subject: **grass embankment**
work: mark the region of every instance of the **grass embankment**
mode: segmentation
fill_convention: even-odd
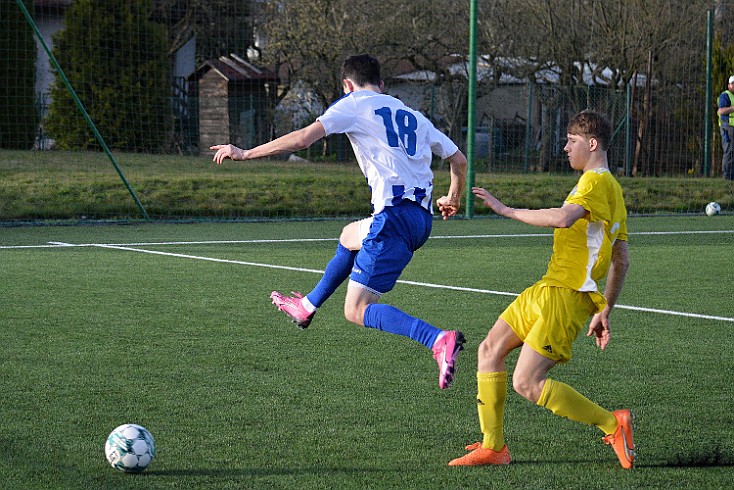
[[[369,213],[369,191],[356,163],[310,163],[282,161],[214,164],[208,157],[122,154],[114,158],[152,219],[316,218],[362,216]],[[104,219],[138,219],[141,215],[130,193],[106,155],[86,152],[36,152],[0,151],[0,221]],[[708,201],[718,201],[726,212],[734,208],[734,185],[719,179],[686,177],[620,178],[630,213],[700,213]],[[519,174],[477,173],[476,185],[488,187],[500,198],[512,206],[534,208],[558,205],[574,185],[577,176],[571,172],[562,174]],[[449,178],[447,169],[437,167],[434,188],[436,197],[447,190]],[[487,210],[478,205],[475,210],[477,215],[487,214]]]

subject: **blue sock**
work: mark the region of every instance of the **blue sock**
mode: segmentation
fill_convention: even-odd
[[[318,308],[330,297],[346,278],[350,275],[357,252],[349,250],[339,243],[334,256],[328,264],[322,277],[313,290],[306,295],[311,304]]]
[[[436,338],[442,330],[420,319],[411,316],[392,306],[383,304],[371,304],[366,308],[363,320],[365,327],[373,328],[399,335],[405,336],[417,341],[429,348],[433,346]]]

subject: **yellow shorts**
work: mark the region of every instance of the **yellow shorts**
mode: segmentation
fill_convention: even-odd
[[[507,322],[520,339],[538,353],[550,359],[560,362],[567,362],[572,358],[571,347],[576,337],[589,319],[597,310],[597,306],[589,293],[576,291],[571,289],[547,285],[539,282],[523,291],[519,297],[510,304],[500,317]]]

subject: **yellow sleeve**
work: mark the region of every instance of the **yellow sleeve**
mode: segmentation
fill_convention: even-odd
[[[599,185],[600,181],[599,174],[593,171],[587,171],[582,175],[574,188],[566,199],[564,204],[576,204],[581,206],[590,213],[589,220],[592,222],[606,219],[603,216],[598,216],[600,209],[604,207],[603,204],[607,201],[604,186]]]

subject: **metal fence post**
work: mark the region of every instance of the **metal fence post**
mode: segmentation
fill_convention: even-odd
[[[711,149],[712,130],[711,113],[712,89],[712,61],[713,27],[713,19],[712,10],[707,11],[707,27],[706,50],[706,68],[705,111],[703,151],[703,176],[709,176],[710,171]]]
[[[468,109],[467,140],[467,155],[468,162],[466,192],[466,218],[472,219],[474,212],[474,203],[472,190],[475,180],[475,169],[474,165],[475,155],[474,147],[476,114],[475,104],[476,94],[476,60],[477,56],[476,51],[477,0],[470,0],[470,27],[469,50],[469,64]]]
[[[528,174],[530,167],[530,149],[532,134],[531,125],[533,94],[533,82],[529,78],[528,83],[527,115],[526,121],[525,138],[524,170],[524,172]]]
[[[632,89],[631,81],[627,83],[626,96],[626,112],[625,119],[626,117],[625,140],[625,176],[629,177],[631,174],[631,160],[632,156],[631,154],[632,150],[631,141],[631,107],[632,99],[631,95]]]

